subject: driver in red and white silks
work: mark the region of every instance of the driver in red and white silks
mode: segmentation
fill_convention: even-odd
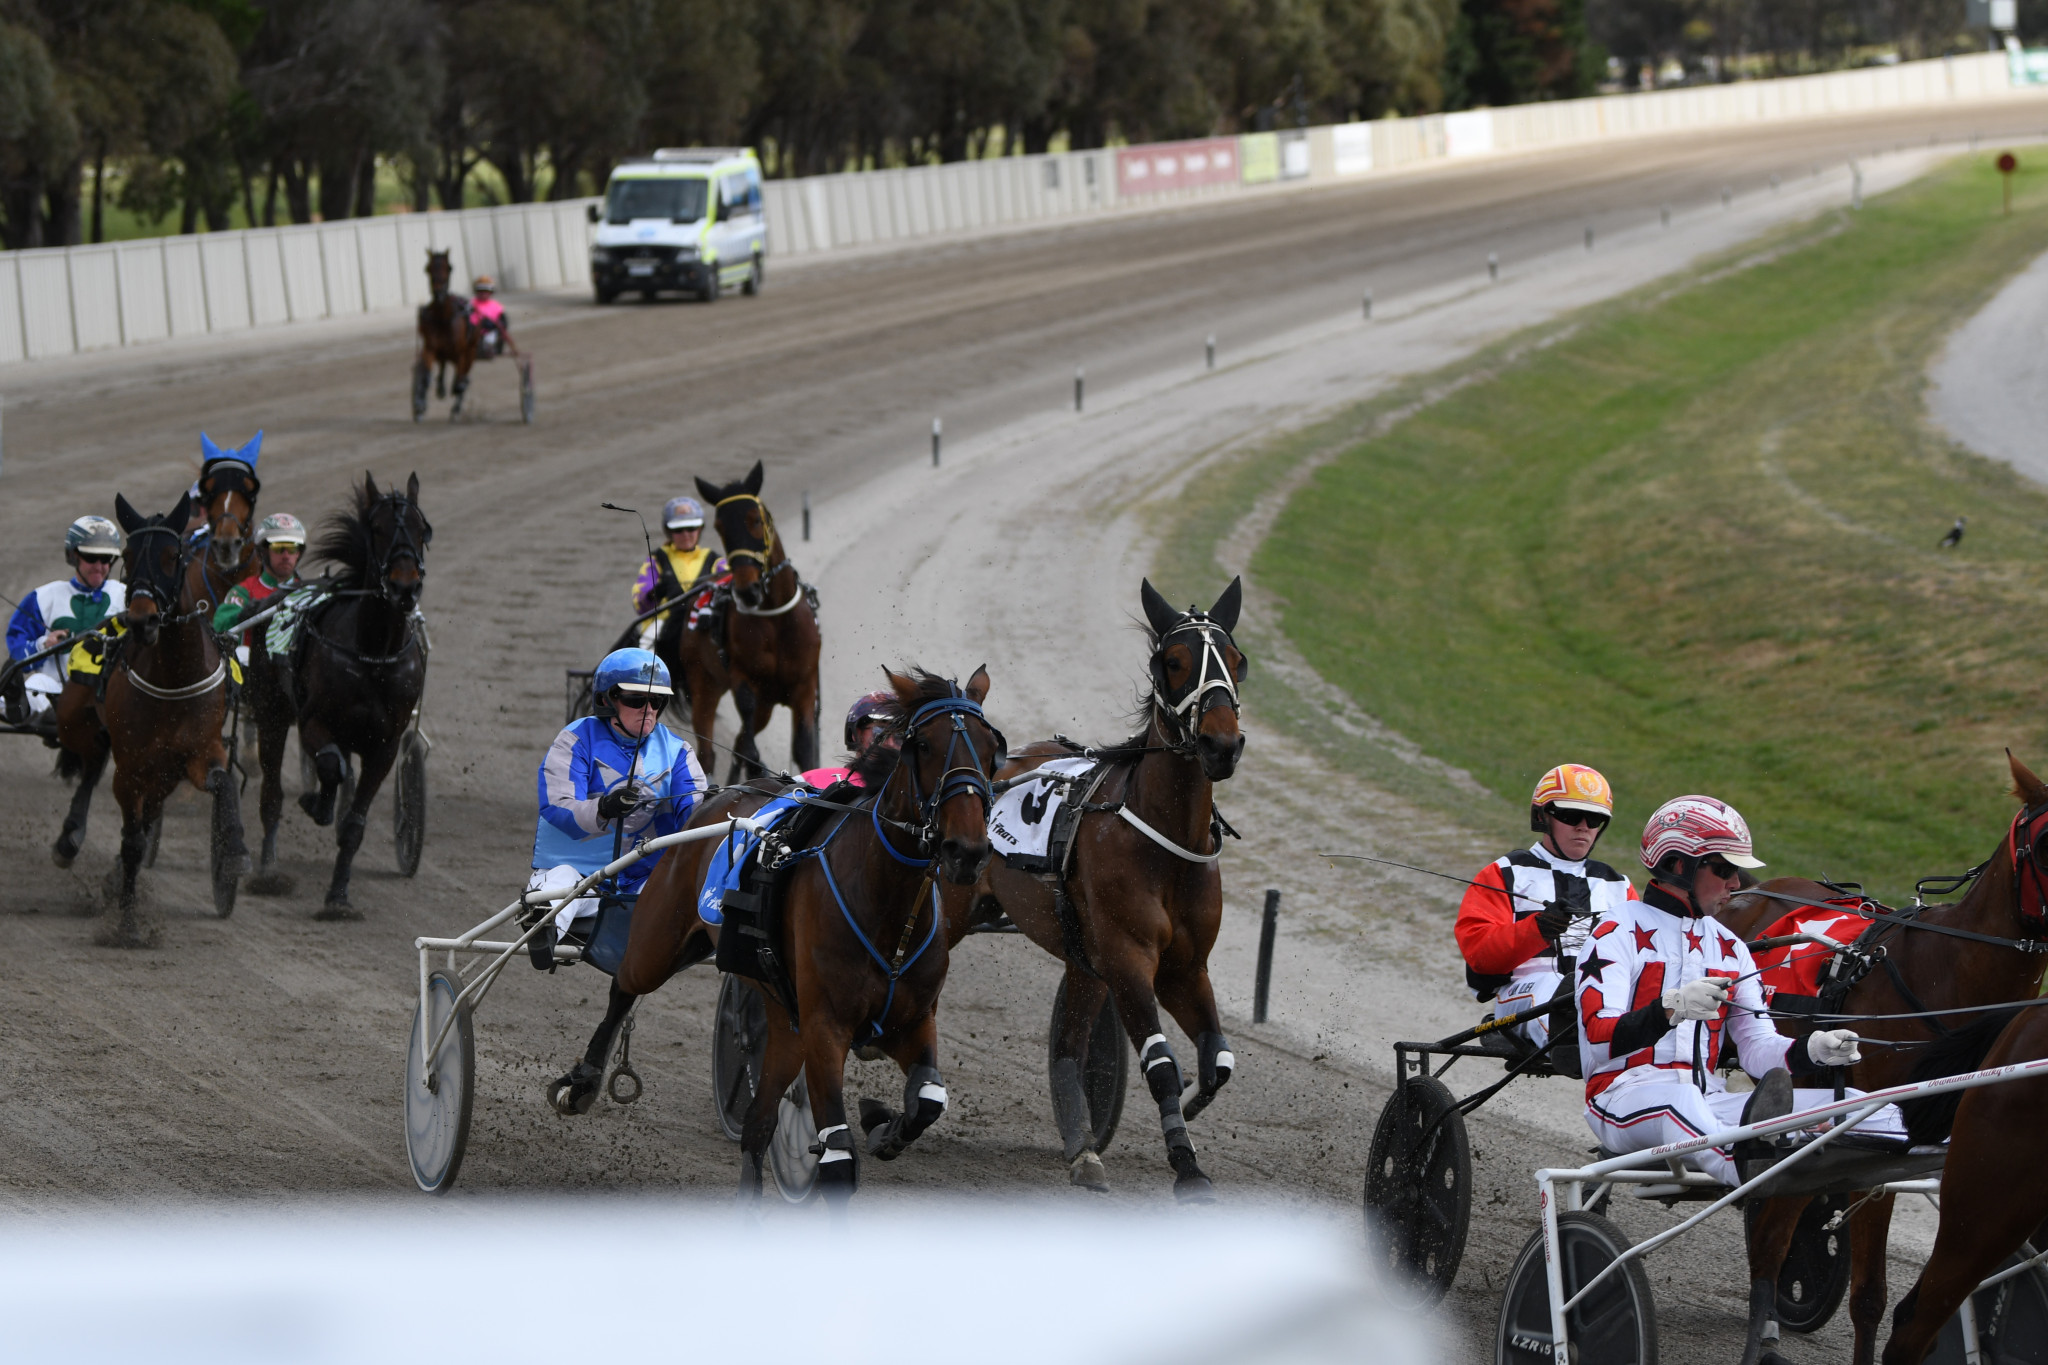
[[[1833,1101],[1826,1070],[1860,1061],[1852,1029],[1821,1030],[1799,1043],[1778,1032],[1767,1014],[1754,963],[1744,941],[1712,916],[1741,885],[1740,870],[1758,867],[1747,826],[1735,809],[1709,796],[1682,796],[1654,812],[1643,837],[1642,861],[1653,877],[1645,895],[1594,925],[1578,963],[1578,1006],[1588,1125],[1603,1148],[1618,1154],[1674,1143]],[[1733,1040],[1742,1069],[1760,1081],[1755,1092],[1731,1092],[1716,1067],[1724,1033]],[[1686,1163],[1726,1184],[1740,1183],[1732,1154],[1717,1146],[1687,1156]],[[1889,1105],[1858,1127],[1864,1135],[1902,1139],[1905,1130],[1896,1109]],[[1815,1086],[1795,1089],[1794,1077]]]
[[[1569,988],[1568,978],[1592,924],[1637,895],[1625,875],[1589,856],[1612,815],[1613,796],[1606,778],[1590,766],[1568,762],[1545,773],[1531,794],[1530,827],[1541,836],[1529,849],[1511,852],[1480,870],[1461,902],[1454,931],[1466,964],[1467,981],[1478,1000],[1494,1000],[1498,1019],[1540,1006]],[[1514,1031],[1540,1047],[1549,1040],[1554,1015],[1514,1026]]]

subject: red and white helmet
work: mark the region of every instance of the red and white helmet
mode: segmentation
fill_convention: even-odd
[[[1754,856],[1751,835],[1745,821],[1734,808],[1717,799],[1701,795],[1686,795],[1668,801],[1652,814],[1643,833],[1641,858],[1645,867],[1654,871],[1666,857],[1676,852],[1696,859],[1717,855],[1738,868],[1753,869],[1766,865]]]

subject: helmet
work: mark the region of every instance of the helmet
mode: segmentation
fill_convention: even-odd
[[[307,540],[306,528],[297,518],[288,513],[275,513],[265,517],[259,524],[253,538],[256,545],[292,545],[303,548]]]
[[[701,528],[704,524],[704,514],[702,506],[694,499],[687,496],[680,496],[671,499],[665,504],[663,512],[663,525],[666,530]]]
[[[1567,763],[1551,769],[1537,783],[1530,798],[1532,826],[1540,833],[1549,832],[1544,812],[1546,807],[1553,806],[1612,817],[1613,799],[1610,785],[1601,773],[1586,765]]]
[[[855,701],[847,714],[844,729],[844,742],[847,750],[853,750],[858,742],[858,730],[868,720],[893,718],[899,704],[894,692],[878,691],[863,695]]]
[[[119,556],[124,550],[124,542],[118,527],[107,518],[88,514],[75,520],[67,529],[65,537],[66,562],[75,563],[79,552]]]
[[[1754,857],[1750,831],[1740,814],[1732,807],[1710,796],[1688,795],[1672,799],[1657,809],[1647,822],[1642,841],[1641,859],[1645,867],[1654,871],[1665,858],[1676,852],[1694,860],[1717,854],[1736,867],[1751,869],[1766,865]]]
[[[490,294],[495,292],[495,281],[490,275],[484,274],[475,278],[472,287],[474,292],[480,294]]]
[[[670,672],[667,667],[652,651],[638,648],[626,648],[613,651],[599,663],[592,680],[592,696],[601,699],[615,689],[673,697]]]

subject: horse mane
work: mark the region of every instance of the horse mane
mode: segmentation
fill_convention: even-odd
[[[1912,1070],[1911,1081],[1922,1082],[1943,1079],[1978,1069],[2007,1026],[2020,1012],[2015,1006],[1989,1011],[1986,1016],[1934,1040]],[[1963,1092],[1956,1092],[1902,1101],[1899,1106],[1911,1141],[1917,1145],[1932,1145],[1946,1140],[1950,1135]]]
[[[1156,697],[1156,690],[1148,685],[1136,697],[1128,717],[1139,726],[1135,733],[1120,743],[1095,747],[1093,751],[1098,758],[1113,761],[1142,757],[1149,747]],[[1146,642],[1148,657],[1159,649],[1160,637],[1147,622],[1134,618],[1134,623],[1143,634]]]
[[[339,565],[342,571],[334,577],[342,587],[360,586],[372,572],[373,552],[368,514],[376,502],[366,481],[353,485],[354,506],[332,513],[323,521],[320,533],[311,548],[313,558]]]

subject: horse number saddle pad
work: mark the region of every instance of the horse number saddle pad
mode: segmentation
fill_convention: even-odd
[[[1051,844],[1057,816],[1071,784],[1032,778],[1055,774],[1080,779],[1096,766],[1087,758],[1062,758],[1045,763],[998,798],[989,816],[989,836],[995,852],[1022,872],[1050,871],[1055,858]]]

